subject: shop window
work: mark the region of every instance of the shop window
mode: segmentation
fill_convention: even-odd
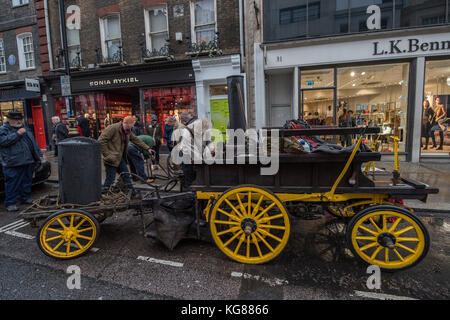
[[[29,0],[12,0],[12,5],[13,7],[20,6],[24,5],[29,3]]]
[[[144,96],[145,118],[146,124],[150,123],[151,115],[154,114],[158,117],[158,121],[164,128],[164,122],[168,117],[173,116],[180,122],[180,115],[184,112],[191,112],[196,115],[197,111],[196,93],[195,86],[182,86],[180,87],[169,87],[148,89],[144,91]]]
[[[434,60],[426,62],[425,73],[424,100],[422,126],[422,154],[428,155],[434,153],[444,153],[449,154],[450,150],[450,130],[447,129],[450,125],[449,115],[450,111],[450,59],[445,60]]]
[[[5,56],[4,45],[3,39],[0,39],[0,73],[2,73],[6,72],[6,61]]]
[[[215,0],[198,0],[191,2],[191,16],[193,17],[192,26],[193,26],[192,35],[193,42],[196,43],[200,41],[204,41],[209,42],[215,40],[216,24],[216,5]]]
[[[3,124],[6,119],[6,116],[9,111],[18,111],[23,113],[24,112],[23,107],[23,101],[18,100],[16,101],[12,101],[0,102],[1,117],[0,121],[1,119],[0,123]]]
[[[400,138],[399,149],[402,153],[405,149],[407,130],[407,117],[409,69],[409,63],[398,63],[394,64],[373,65],[353,67],[337,68],[337,125],[344,126],[377,126],[381,129],[378,151],[387,152],[394,152],[394,145],[392,136]],[[354,144],[356,137],[351,137]]]
[[[35,63],[33,43],[32,34],[30,33],[25,33],[17,36],[17,41],[19,61],[20,70],[35,69]]]
[[[78,29],[67,29],[67,41],[70,66],[81,66],[80,45],[80,30]]]
[[[112,15],[101,19],[100,27],[102,42],[102,47],[103,57],[116,60],[122,60],[116,58],[121,55],[121,49],[122,45],[121,34],[120,19],[119,15]]]
[[[168,30],[167,11],[166,7],[160,7],[158,8],[152,8],[146,12],[146,29],[148,37],[147,38],[147,47],[149,51],[159,51],[167,45],[167,40],[169,37]]]

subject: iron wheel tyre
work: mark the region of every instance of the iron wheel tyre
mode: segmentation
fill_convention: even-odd
[[[265,263],[277,257],[287,244],[290,233],[290,222],[286,208],[276,195],[270,191],[253,185],[243,185],[226,190],[215,202],[210,211],[209,218],[210,230],[214,241],[221,251],[231,259],[242,263],[253,264]]]
[[[410,268],[416,265],[427,255],[430,245],[430,239],[428,231],[420,219],[409,210],[395,206],[385,205],[378,205],[369,207],[355,215],[350,222],[347,229],[346,240],[348,246],[352,252],[358,259],[367,264],[379,266],[382,270],[391,272],[403,270]],[[383,260],[376,259],[378,257],[385,258]]]
[[[86,254],[98,238],[100,231],[100,225],[96,218],[91,214],[82,210],[72,209],[67,209],[56,212],[49,216],[41,225],[38,232],[37,242],[41,251],[48,256],[58,259],[72,259]],[[63,220],[67,220],[66,224]]]

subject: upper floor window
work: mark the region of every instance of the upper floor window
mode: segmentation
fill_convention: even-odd
[[[120,19],[119,15],[112,15],[101,19],[100,28],[101,31],[102,47],[103,56],[106,58],[113,59],[121,55],[121,49],[122,45],[121,34]]]
[[[192,24],[193,28],[192,33],[192,38],[194,43],[201,41],[205,41],[207,42],[215,40],[216,26],[216,5],[215,0],[198,0],[191,2],[191,15],[193,18]]]
[[[167,44],[167,40],[169,36],[168,32],[167,9],[164,7],[159,7],[157,8],[153,8],[146,11],[146,21],[147,43],[147,47],[150,51],[154,50],[159,51]]]
[[[308,10],[308,20],[320,19],[320,2],[317,2],[308,4],[308,7],[305,5],[280,9],[279,14],[279,22],[281,25],[299,22],[306,21],[307,15]]]
[[[0,39],[0,73],[6,72],[6,64],[5,53],[3,43],[3,39]]]
[[[80,46],[80,30],[78,29],[67,29],[67,40],[68,52],[70,64],[70,66],[77,66],[81,65],[81,61],[79,60]]]
[[[29,0],[12,0],[12,3],[13,7],[18,6],[24,5],[29,3]]]
[[[35,62],[33,42],[32,33],[24,33],[17,36],[17,43],[19,60],[19,64],[20,70],[24,70],[31,69],[35,68]]]

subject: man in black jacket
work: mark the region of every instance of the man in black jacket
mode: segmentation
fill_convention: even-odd
[[[36,164],[43,161],[43,156],[39,147],[31,131],[24,127],[22,112],[10,111],[7,115],[7,120],[4,125],[0,127],[0,154],[5,182],[5,206],[9,212],[18,211],[16,201],[20,199],[22,203],[31,204],[31,188],[34,168]]]
[[[77,123],[80,128],[81,132],[81,135],[85,137],[89,137],[91,136],[90,127],[90,123],[88,119],[81,113],[78,119],[77,118]]]
[[[57,156],[58,154],[58,148],[57,144],[65,139],[69,137],[69,132],[67,126],[63,123],[61,121],[59,117],[58,116],[54,116],[53,118],[52,116],[52,122],[54,126],[53,137],[53,138],[55,149],[54,155]]]

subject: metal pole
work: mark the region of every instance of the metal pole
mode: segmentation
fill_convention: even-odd
[[[70,64],[68,52],[67,38],[66,27],[66,22],[64,6],[64,0],[59,0],[59,10],[60,20],[61,34],[62,40],[63,50],[65,65],[65,69],[66,75],[70,77]],[[69,95],[69,108],[71,117],[75,116],[74,104],[73,97]]]

